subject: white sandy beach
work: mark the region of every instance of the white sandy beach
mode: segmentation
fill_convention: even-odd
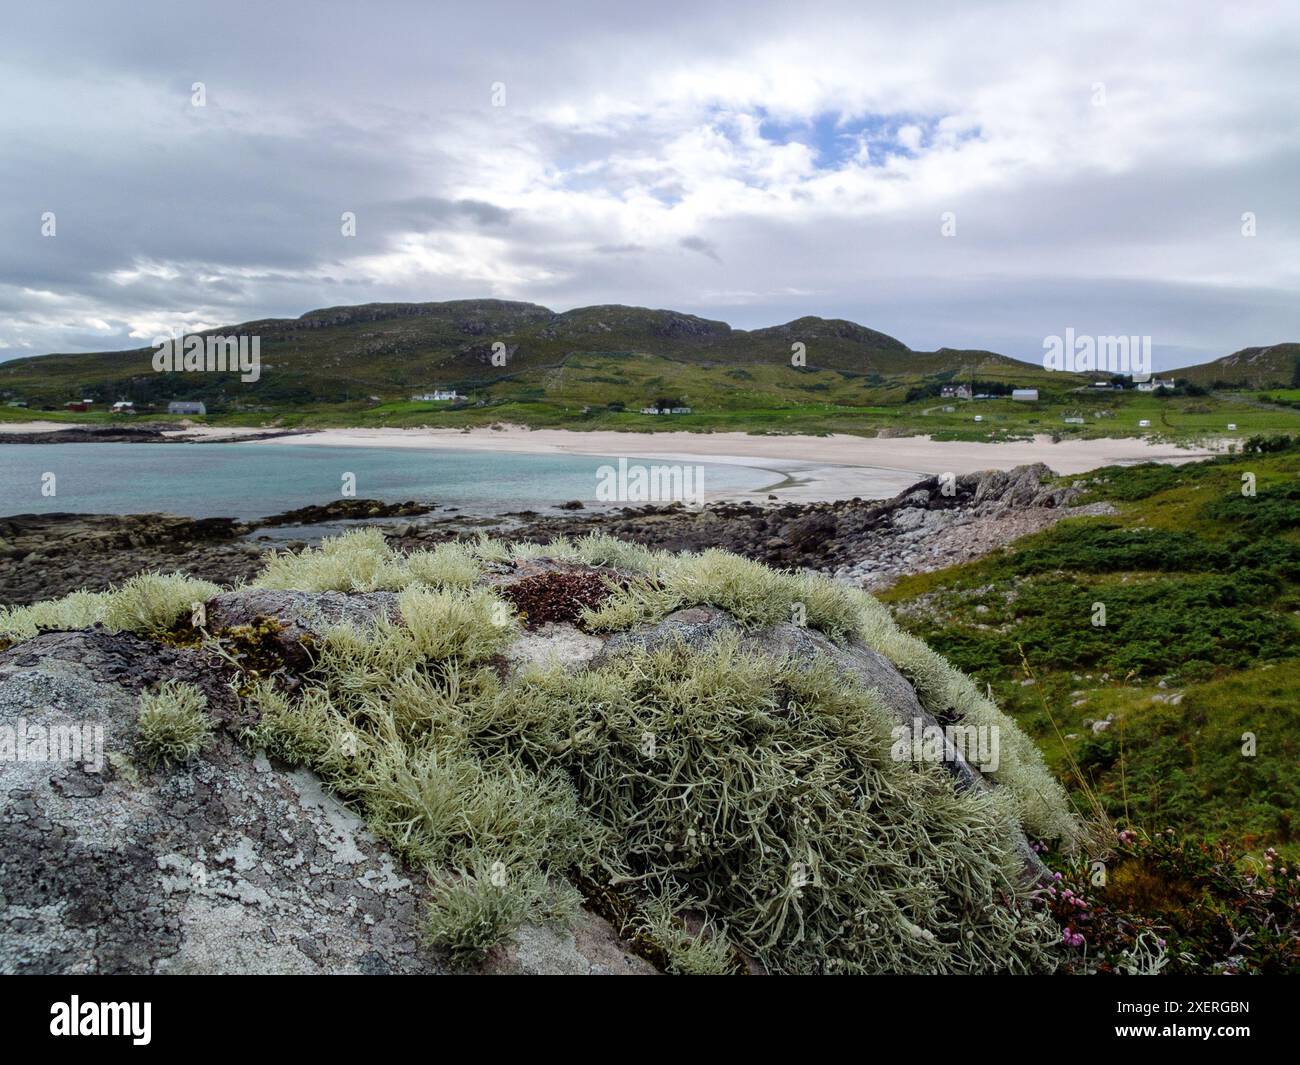
[[[771,472],[771,480],[760,490],[705,491],[708,498],[765,500],[772,493],[782,501],[807,502],[854,498],[888,498],[922,478],[947,472],[961,474],[1043,461],[1058,474],[1080,474],[1103,466],[1147,461],[1186,462],[1208,457],[1215,452],[1132,438],[1051,441],[1045,434],[1031,440],[994,443],[937,441],[926,436],[870,438],[849,435],[813,436],[728,433],[577,431],[508,426],[501,429],[371,428],[328,429],[248,442],[253,447],[287,446],[352,447],[583,455],[666,460],[679,463],[715,463],[741,465]],[[195,426],[167,434],[178,439],[233,442],[268,431],[264,428]],[[5,432],[32,432],[71,428],[70,424],[35,421],[0,425],[0,443]]]
[[[1208,457],[1214,452],[1150,443],[1138,438],[1052,441],[1046,434],[1031,440],[1000,443],[935,441],[927,437],[864,438],[850,435],[814,436],[762,436],[739,433],[668,432],[639,434],[608,431],[531,430],[513,426],[502,429],[457,430],[384,428],[335,429],[254,442],[250,446],[280,445],[433,449],[654,458],[677,462],[738,464],[773,472],[773,492],[783,501],[806,502],[853,498],[888,498],[924,477],[949,472],[961,474],[1042,461],[1059,474],[1079,474],[1102,466],[1150,461],[1185,462]],[[707,494],[712,498],[766,499],[770,489]],[[199,429],[198,435],[229,437],[231,430]]]

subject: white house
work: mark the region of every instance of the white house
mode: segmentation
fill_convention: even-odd
[[[433,402],[452,401],[468,397],[461,396],[456,390],[435,390],[435,391],[411,396],[411,401],[428,402]]]
[[[1176,386],[1172,380],[1153,379],[1146,381],[1137,383],[1135,387],[1138,391],[1145,392],[1153,392],[1160,388],[1172,389]]]
[[[1011,399],[1016,401],[1031,402],[1037,402],[1039,397],[1038,389],[1013,389],[1011,395]]]
[[[1140,428],[1149,428],[1151,424],[1150,419],[1141,419],[1138,424]]]
[[[964,384],[957,385],[945,385],[941,387],[940,396],[943,398],[971,399],[971,390],[969,386]]]
[[[196,402],[186,401],[173,401],[168,404],[168,414],[206,415],[206,407],[204,402],[200,401]]]
[[[115,413],[133,413],[134,404],[130,401],[118,401],[113,404],[111,409]]]

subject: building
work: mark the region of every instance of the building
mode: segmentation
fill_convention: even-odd
[[[1013,389],[1011,396],[1011,400],[1026,402],[1037,402],[1039,398],[1039,394],[1037,389]]]
[[[945,385],[941,387],[940,394],[941,398],[971,399],[971,389],[968,385],[962,384],[957,385]]]
[[[1066,424],[1080,425],[1085,424],[1085,418],[1078,416],[1068,416],[1064,418],[1065,425]]]
[[[71,411],[82,412],[88,411],[93,404],[93,400],[89,399],[82,399],[78,401],[71,401],[65,404],[66,408]]]
[[[466,398],[454,390],[434,390],[436,391],[411,396],[411,401],[424,402],[436,402],[453,401]]]
[[[118,401],[113,404],[111,409],[113,413],[134,414],[134,404],[130,401]]]
[[[1174,382],[1171,380],[1153,379],[1147,381],[1137,383],[1135,387],[1138,391],[1145,392],[1153,392],[1158,389],[1163,388],[1172,390],[1175,386]]]
[[[684,407],[659,408],[659,407],[643,407],[639,413],[653,415],[672,415],[691,414],[694,408],[682,406]]]
[[[1141,419],[1138,424],[1140,428],[1149,428],[1151,424],[1150,419]]]
[[[168,413],[173,414],[196,415],[206,415],[206,407],[204,402],[200,401],[173,401],[168,403]]]

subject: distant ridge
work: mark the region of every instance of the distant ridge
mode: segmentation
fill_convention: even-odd
[[[618,305],[598,305],[557,312],[536,304],[492,298],[418,303],[376,303],[313,309],[296,318],[261,319],[206,332],[261,337],[262,379],[236,389],[241,401],[274,406],[402,397],[437,382],[447,387],[481,388],[505,378],[558,369],[577,356],[652,355],[705,367],[788,366],[796,344],[801,344],[807,366],[892,380],[1014,371],[1043,373],[1042,367],[993,352],[946,348],[928,352],[911,350],[897,338],[848,320],[805,316],[786,323],[750,330],[733,329],[728,323],[678,311]],[[233,395],[221,382],[153,371],[151,346],[128,350],[34,356],[0,364],[0,396],[59,406],[71,398],[154,402],[215,391]],[[1290,384],[1300,344],[1287,343],[1265,348],[1249,348],[1204,365],[1171,373],[1205,383],[1220,379],[1256,386]]]

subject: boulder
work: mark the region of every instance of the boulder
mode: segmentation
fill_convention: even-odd
[[[368,830],[358,815],[325,792],[313,773],[278,766],[240,746],[231,730],[218,730],[210,747],[190,766],[150,769],[138,755],[138,692],[162,679],[183,679],[202,685],[214,710],[231,720],[233,699],[215,663],[196,650],[165,647],[124,633],[46,633],[0,654],[0,729],[11,730],[28,758],[0,761],[0,973],[439,973],[449,967],[422,942],[421,919],[426,893],[421,876],[402,866]],[[630,952],[605,920],[588,912],[571,929],[525,927],[490,959],[484,971],[527,973],[639,973],[653,968]],[[305,599],[273,599],[249,591],[245,611],[273,603],[303,633],[339,607],[331,592]],[[51,735],[64,741],[51,752]]]

